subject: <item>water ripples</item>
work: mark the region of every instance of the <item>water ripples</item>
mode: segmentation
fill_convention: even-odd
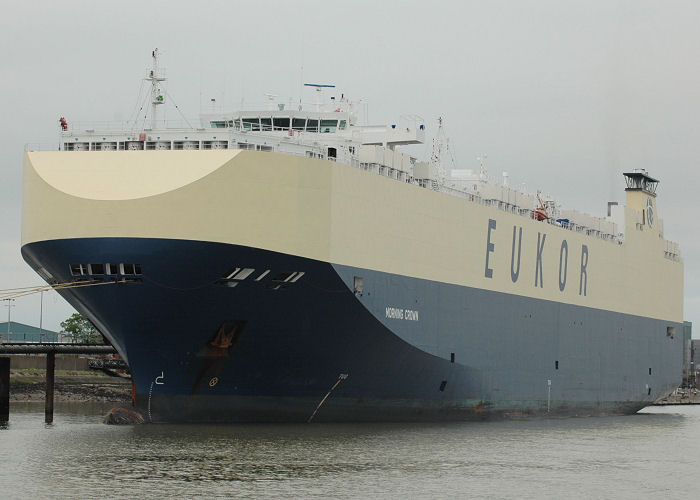
[[[113,427],[99,423],[107,408],[79,406],[57,407],[56,424],[44,426],[41,406],[13,407],[10,426],[0,433],[0,485],[8,485],[3,498],[56,497],[79,498],[105,492],[110,496],[154,498],[173,495],[219,497],[426,498],[445,497],[521,498],[600,497],[631,498],[651,492],[673,498],[680,478],[692,473],[700,459],[700,407],[653,408],[645,414],[621,417],[553,419],[482,423],[412,424],[338,424],[202,426],[156,425]]]

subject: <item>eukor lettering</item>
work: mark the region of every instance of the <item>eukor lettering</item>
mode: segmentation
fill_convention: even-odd
[[[410,321],[419,321],[419,311],[408,309],[399,308],[393,307],[386,307],[385,314],[386,318],[390,319],[394,319]]]
[[[579,289],[579,295],[586,296],[587,282],[588,251],[588,247],[586,245],[582,245],[581,260],[580,284]]]
[[[515,246],[516,230],[516,226],[513,226],[512,254],[511,257],[511,279],[513,283],[517,282],[519,276],[520,268],[521,253],[522,235],[522,227],[519,227],[518,238],[517,268],[514,266],[515,262]]]
[[[516,283],[519,278],[521,264],[523,228],[518,226],[513,226],[511,250],[511,282]],[[535,278],[534,287],[544,288],[543,275],[545,266],[543,257],[547,234],[538,232],[535,265]],[[485,268],[484,277],[492,279],[494,272],[491,256],[496,253],[495,244],[492,240],[492,234],[496,229],[496,220],[488,219],[486,242]],[[559,259],[558,280],[559,291],[564,292],[567,283],[569,248],[568,243],[566,239],[561,242]],[[582,244],[581,249],[579,284],[579,295],[587,296],[589,249],[587,245]],[[387,317],[392,317],[390,312],[387,308]],[[402,310],[398,309],[401,313],[405,315]],[[517,241],[517,252],[516,249],[516,239]]]
[[[486,262],[485,265],[485,277],[489,278],[493,278],[493,270],[489,266],[489,256],[494,250],[495,244],[491,242],[491,232],[496,229],[496,221],[493,219],[489,219],[488,227],[487,240]]]
[[[564,291],[566,284],[567,273],[568,267],[568,244],[566,240],[563,240],[560,251],[559,272],[559,287],[560,291]]]
[[[539,287],[543,287],[543,270],[542,255],[546,239],[547,234],[545,233],[543,234],[538,232],[537,253],[537,257],[535,273],[535,287],[538,287],[538,278],[539,276]]]

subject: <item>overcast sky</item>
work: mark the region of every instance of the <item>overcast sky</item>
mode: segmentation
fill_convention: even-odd
[[[0,289],[42,283],[20,257],[21,169],[25,143],[58,144],[58,117],[77,122],[126,120],[132,114],[153,47],[159,47],[168,78],[166,89],[192,123],[202,107],[209,112],[211,97],[228,110],[245,103],[263,102],[266,91],[298,101],[300,81],[336,84],[349,98],[366,100],[370,123],[395,123],[401,115],[416,114],[424,118],[431,134],[438,116],[443,116],[458,168],[478,168],[475,156],[487,152],[489,174],[498,176],[506,169],[514,184],[525,183],[529,191],[540,189],[555,196],[564,206],[603,216],[607,201],[624,201],[622,172],[641,166],[660,181],[657,203],[667,238],[679,242],[685,263],[685,318],[700,326],[700,225],[699,216],[700,160],[700,1],[537,0],[428,2],[351,1],[129,2],[62,1],[6,2],[0,21],[0,108],[3,118],[0,146],[2,229],[0,236]],[[55,329],[73,310],[53,292],[44,296],[44,327]],[[39,325],[39,295],[16,299],[12,320]],[[171,107],[166,116],[179,118]]]

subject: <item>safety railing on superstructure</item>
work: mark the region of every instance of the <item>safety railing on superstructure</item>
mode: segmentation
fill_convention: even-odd
[[[77,121],[67,123],[67,129],[62,131],[63,133],[79,135],[83,135],[87,132],[90,133],[99,132],[128,133],[137,133],[140,131],[162,130],[173,131],[181,130],[184,131],[189,131],[193,130],[192,124],[198,124],[200,120],[175,120],[169,119],[157,120],[155,124],[149,119],[147,120],[129,121]],[[152,124],[156,126],[151,128]]]

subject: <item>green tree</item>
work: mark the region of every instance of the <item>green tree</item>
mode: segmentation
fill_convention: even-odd
[[[61,323],[60,324],[63,333],[71,337],[74,342],[83,343],[100,344],[104,343],[103,337],[95,327],[89,320],[78,313],[74,313],[74,314]]]

